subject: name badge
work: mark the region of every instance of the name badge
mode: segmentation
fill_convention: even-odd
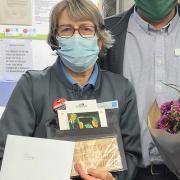
[[[180,47],[179,49],[175,49],[175,54],[176,56],[180,56]]]
[[[118,101],[116,100],[112,100],[114,101],[109,101],[96,104],[98,105],[98,108],[111,109],[115,109],[119,108],[118,103]]]

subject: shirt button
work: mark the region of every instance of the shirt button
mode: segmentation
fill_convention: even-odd
[[[158,58],[156,58],[156,61],[158,65],[164,64],[163,63],[162,59]]]
[[[162,85],[160,83],[156,83],[155,86],[156,91],[159,92],[162,90]]]

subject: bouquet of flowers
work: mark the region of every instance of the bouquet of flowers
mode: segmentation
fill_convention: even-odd
[[[163,103],[159,109],[159,107],[156,101],[153,104],[148,114],[148,125],[150,132],[155,144],[159,151],[164,162],[174,174],[176,174],[179,179],[180,177],[180,158],[179,154],[180,150],[180,97],[178,100],[174,100],[167,102]],[[180,96],[180,90],[179,92],[178,87],[172,84],[168,84],[164,83],[166,85],[170,87],[175,89],[179,94]]]

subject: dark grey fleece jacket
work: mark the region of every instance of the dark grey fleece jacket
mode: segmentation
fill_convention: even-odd
[[[122,136],[125,153],[128,169],[129,170],[118,174],[118,179],[127,180],[133,179],[140,154],[140,135],[138,115],[137,110],[135,93],[133,88],[129,81],[120,75],[105,71],[99,71],[97,81],[94,87],[90,88],[81,95],[78,86],[70,84],[64,75],[59,64],[59,60],[58,58],[55,64],[41,71],[27,71],[18,82],[14,90],[0,121],[0,159],[2,160],[7,134],[21,135],[26,136],[37,136],[38,125],[44,123],[46,120],[54,117],[55,113],[52,108],[52,102],[59,97],[63,97],[68,100],[92,99],[96,99],[98,103],[114,100],[118,100],[119,104],[119,108],[113,110],[113,113],[116,118],[116,128],[121,129]]]

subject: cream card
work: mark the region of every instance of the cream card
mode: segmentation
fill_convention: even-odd
[[[101,109],[96,109],[93,111],[86,111],[80,112],[78,109],[78,112],[74,111],[75,112],[69,112],[66,110],[58,110],[58,115],[60,130],[80,129],[94,128],[107,127],[107,121],[106,116],[105,109],[99,108]]]

